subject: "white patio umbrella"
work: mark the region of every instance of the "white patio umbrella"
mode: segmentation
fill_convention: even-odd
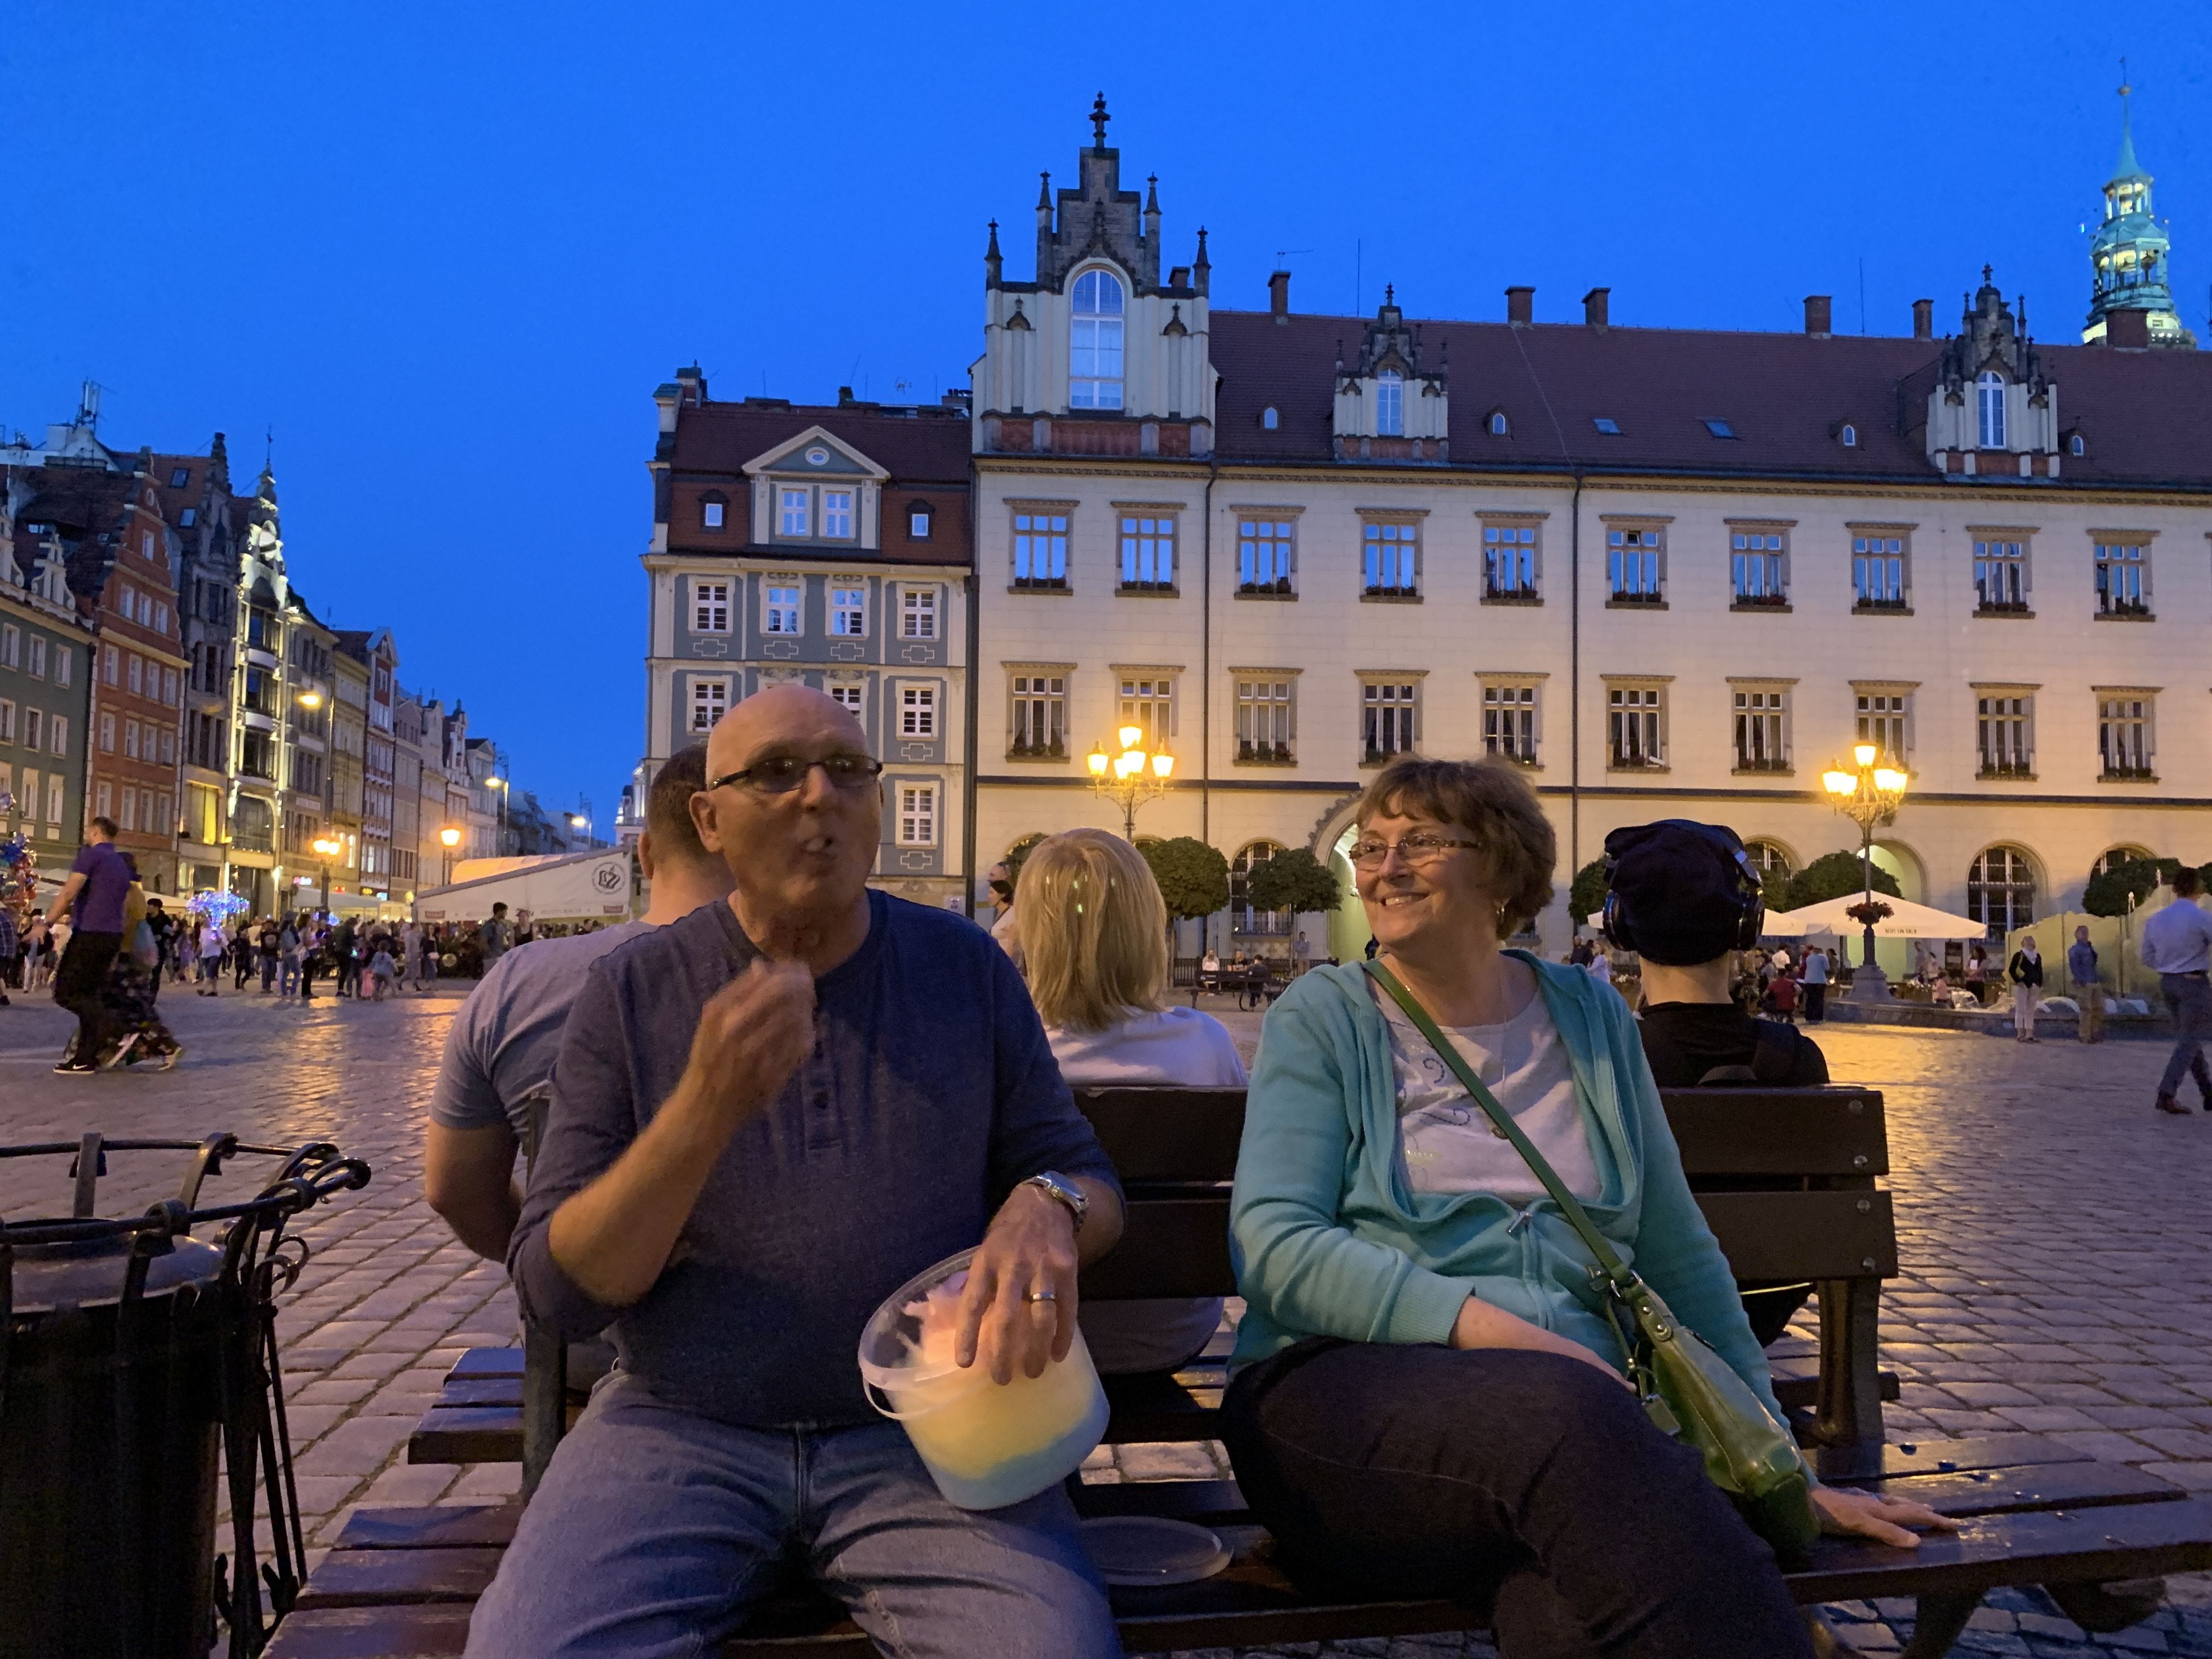
[[[1984,923],[1890,896],[1876,894],[1876,901],[1889,907],[1893,913],[1875,925],[1877,937],[1931,939],[1986,939],[1989,933]],[[1823,933],[1842,937],[1861,933],[1862,925],[1844,913],[1862,900],[1863,895],[1850,895],[1782,913],[1767,915],[1761,932],[1783,937]]]

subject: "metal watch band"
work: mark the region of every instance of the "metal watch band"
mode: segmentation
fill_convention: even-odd
[[[1068,1209],[1079,1232],[1087,1213],[1088,1199],[1073,1181],[1055,1172],[1048,1171],[1028,1177],[1019,1184],[1035,1188]]]

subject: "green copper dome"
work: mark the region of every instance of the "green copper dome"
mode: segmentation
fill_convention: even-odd
[[[2194,338],[2184,329],[2174,307],[2168,270],[2170,238],[2152,215],[2151,176],[2139,163],[2133,143],[2130,87],[2123,85],[2123,136],[2114,173],[2102,187],[2106,201],[2105,218],[2092,240],[2093,299],[2082,338],[2088,343],[2103,339],[2107,332],[2107,318],[2114,312],[2144,312],[2151,345],[2194,346]]]

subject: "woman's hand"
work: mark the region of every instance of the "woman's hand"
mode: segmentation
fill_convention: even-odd
[[[1554,1353],[1590,1364],[1632,1391],[1634,1386],[1618,1369],[1586,1346],[1547,1329],[1470,1295],[1464,1303],[1453,1327],[1449,1346],[1455,1349],[1510,1348]]]
[[[1923,1504],[1870,1492],[1819,1486],[1810,1494],[1824,1534],[1838,1536],[1861,1536],[1899,1548],[1918,1548],[1920,1540],[1908,1527],[1955,1532],[1960,1524]]]

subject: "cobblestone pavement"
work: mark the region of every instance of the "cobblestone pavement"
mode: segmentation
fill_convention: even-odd
[[[1836,1077],[1886,1091],[1905,1274],[1885,1297],[1886,1362],[1901,1375],[1904,1395],[1887,1414],[1892,1439],[2027,1430],[2212,1491],[2212,1282],[2203,1270],[2212,1113],[2167,1118],[2150,1109],[2162,1044],[2027,1045],[1976,1036],[1831,1026],[1819,1033]],[[47,1071],[69,1023],[51,1004],[20,996],[0,1013],[0,1141],[73,1140],[81,1132],[195,1137],[215,1128],[282,1145],[327,1137],[374,1166],[373,1184],[317,1211],[302,1230],[315,1255],[280,1316],[301,1494],[311,1543],[328,1540],[356,1504],[482,1501],[514,1490],[513,1466],[416,1467],[399,1462],[408,1431],[463,1349],[514,1340],[514,1305],[499,1270],[453,1243],[421,1197],[420,1115],[453,1001],[449,996],[299,1010],[252,994],[210,1001],[169,990],[164,1011],[191,1051],[173,1073],[58,1079]],[[2086,1640],[2033,1592],[1993,1596],[1960,1650],[2032,1656],[2122,1651],[2212,1655],[2212,1585],[2178,1579],[2168,1610],[2122,1637]],[[1098,1456],[1087,1479],[1123,1481],[1214,1472],[1218,1447],[1137,1445]],[[57,1213],[67,1205],[63,1159],[0,1162],[0,1216]],[[166,1154],[117,1155],[102,1188],[102,1213],[122,1213],[174,1189],[179,1160]],[[1833,1610],[1852,1644],[1868,1653],[1892,1653],[1910,1633],[1910,1607],[1884,1602]],[[1310,1645],[1281,1651],[1411,1656],[1487,1655],[1480,1638],[1449,1637]],[[244,1196],[265,1165],[242,1159],[209,1195]],[[1224,1011],[1249,1056],[1259,1019]]]

